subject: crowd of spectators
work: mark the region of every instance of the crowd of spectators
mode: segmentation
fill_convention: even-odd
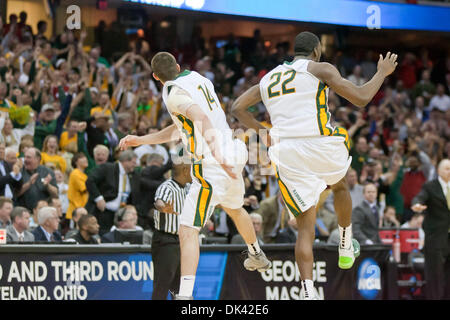
[[[112,44],[105,40],[107,35],[103,23],[95,30],[95,42],[87,43],[85,31],[65,30],[49,39],[44,35],[47,27],[45,22],[39,22],[35,29],[26,23],[27,14],[23,12],[0,23],[0,227],[13,226],[17,234],[12,239],[53,241],[72,238],[81,243],[111,242],[112,236],[108,233],[115,228],[142,229],[151,234],[153,226],[154,195],[158,186],[169,177],[177,144],[146,146],[122,152],[117,147],[121,138],[128,134],[144,135],[168,126],[171,122],[161,98],[161,85],[152,78],[149,61],[159,48],[148,41],[148,36],[129,40],[124,51],[111,51]],[[399,52],[399,65],[393,76],[389,77],[371,103],[365,108],[359,109],[329,90],[328,103],[334,124],[348,129],[352,167],[347,176],[356,213],[363,202],[373,196],[378,212],[376,226],[420,225],[410,208],[412,200],[425,182],[435,178],[438,161],[450,157],[450,55],[443,57],[432,55],[428,47],[416,52]],[[185,47],[177,46],[171,49],[183,69],[195,70],[213,82],[230,125],[246,142],[255,161],[246,165],[244,172],[246,190],[244,207],[251,213],[260,243],[277,243],[296,242],[296,221],[290,217],[281,197],[263,145],[241,133],[246,129],[231,116],[230,107],[233,101],[247,89],[256,84],[263,75],[279,64],[292,59],[290,43],[279,43],[272,49],[266,46],[263,36],[256,29],[254,37],[244,40],[232,36],[208,50],[201,39],[196,38]],[[374,50],[366,49],[363,54],[335,51],[332,56],[323,58],[335,65],[344,77],[358,85],[364,84],[376,73],[378,56]],[[319,207],[316,232],[318,241],[332,241],[337,225],[332,196],[328,190],[323,195]],[[236,228],[221,208],[217,207],[203,231],[204,236],[225,237],[229,243],[239,243]],[[267,128],[271,127],[269,116],[262,103],[249,108]],[[118,24],[113,22],[107,34],[120,33]]]

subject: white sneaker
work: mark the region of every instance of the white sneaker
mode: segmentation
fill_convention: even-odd
[[[249,252],[248,253],[248,257],[244,262],[244,266],[247,270],[251,271],[258,270],[259,272],[263,272],[267,270],[271,267],[272,264],[267,258],[263,251],[261,250],[258,254],[254,255]]]

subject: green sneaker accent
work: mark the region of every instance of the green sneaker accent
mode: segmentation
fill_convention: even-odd
[[[339,268],[344,269],[350,269],[352,267],[355,260],[350,257],[339,257],[339,259],[338,264]]]

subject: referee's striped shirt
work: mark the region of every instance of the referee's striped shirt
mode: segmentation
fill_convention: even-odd
[[[173,203],[173,209],[175,213],[181,214],[185,199],[189,189],[189,184],[187,184],[183,187],[178,183],[171,178],[160,185],[157,190],[155,194],[155,202],[159,199],[166,203]],[[154,216],[155,228],[160,231],[173,234],[178,234],[179,223],[177,214],[168,214],[160,212],[155,209],[154,212]]]

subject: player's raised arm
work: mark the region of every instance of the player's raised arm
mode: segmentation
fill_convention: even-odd
[[[173,124],[157,132],[149,134],[144,136],[128,135],[120,140],[119,145],[120,150],[124,150],[129,147],[133,147],[138,146],[145,144],[160,144],[178,140],[180,138],[180,134],[175,124]]]
[[[378,62],[377,71],[370,81],[361,86],[356,86],[350,81],[342,77],[337,69],[332,65],[328,63],[310,63],[308,66],[308,71],[325,83],[339,95],[351,102],[353,104],[359,107],[364,107],[369,103],[378,91],[383,83],[385,78],[391,74],[395,69],[397,65],[397,55],[388,52],[384,58],[381,54]]]

